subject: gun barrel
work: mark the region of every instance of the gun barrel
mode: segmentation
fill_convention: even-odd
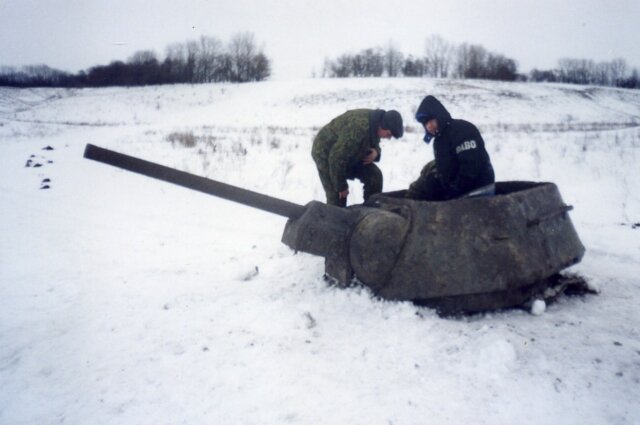
[[[90,159],[150,177],[192,189],[275,214],[290,218],[297,218],[305,211],[304,206],[262,194],[185,172],[127,155],[96,146],[91,144],[87,144],[84,153],[84,157]]]

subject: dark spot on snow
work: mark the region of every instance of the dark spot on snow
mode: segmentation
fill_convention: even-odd
[[[315,319],[309,312],[305,312],[304,315],[306,319],[307,323],[306,324],[307,329],[311,329],[317,326],[317,323]]]
[[[602,360],[600,358],[596,358],[594,359],[595,363],[600,364],[602,363]]]
[[[617,341],[615,341],[612,343],[616,346],[622,346],[623,344]]]
[[[42,183],[49,183],[52,181],[48,178],[46,178],[42,180]]]
[[[560,384],[562,384],[562,379],[558,378],[556,378],[554,383],[553,383],[555,391],[559,393],[560,391]]]
[[[166,303],[163,307],[164,310],[169,310],[169,305],[167,304]]]
[[[617,372],[615,375],[618,377],[623,377],[623,372]]]
[[[41,189],[50,189],[50,186],[48,185],[44,185],[39,188]]]
[[[50,164],[51,164],[55,161],[50,160],[46,161]]]
[[[622,222],[624,223],[618,223],[622,226],[628,226],[632,228],[632,229],[636,229],[640,228],[640,222],[632,223],[626,223]]]
[[[254,270],[251,271],[246,274],[242,279],[244,281],[249,281],[251,280],[259,274],[259,270],[258,266],[254,266]]]
[[[209,348],[206,346],[205,345],[202,349],[203,352],[205,352],[209,351]]]
[[[42,167],[42,164],[40,163],[36,163],[33,167],[35,168]]]
[[[30,159],[28,159],[25,165],[25,167],[31,167],[32,163],[32,160]]]
[[[49,146],[44,147],[42,150],[50,151],[54,150],[54,148],[48,145]]]

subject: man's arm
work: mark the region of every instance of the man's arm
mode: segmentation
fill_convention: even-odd
[[[338,139],[332,148],[329,155],[329,164],[331,180],[335,190],[342,192],[348,188],[346,179],[347,169],[350,163],[359,160],[358,156],[359,152],[360,141],[354,132],[348,131],[344,131],[339,135]]]
[[[366,164],[370,164],[374,162],[375,161],[379,161],[379,152],[374,148],[370,148],[365,156],[362,160],[362,163],[366,165]]]

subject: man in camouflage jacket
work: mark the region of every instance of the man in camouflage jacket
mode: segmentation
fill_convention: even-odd
[[[396,110],[385,111],[380,109],[357,109],[348,111],[335,118],[321,129],[314,139],[312,151],[312,156],[316,164],[322,185],[326,194],[327,204],[339,206],[346,206],[348,191],[347,179],[358,179],[364,184],[364,200],[367,200],[371,195],[382,192],[383,178],[381,171],[374,163],[379,161],[381,156],[380,139],[398,138],[402,137],[403,129],[402,118]]]

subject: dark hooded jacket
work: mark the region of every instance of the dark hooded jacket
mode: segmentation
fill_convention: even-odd
[[[495,183],[494,171],[490,159],[479,131],[472,123],[459,119],[453,119],[444,106],[434,96],[428,96],[423,99],[416,113],[416,119],[423,124],[433,118],[437,119],[439,131],[434,137],[434,153],[438,178],[443,188],[447,199],[455,198],[480,187]],[[428,143],[431,136],[427,134],[424,139]]]

